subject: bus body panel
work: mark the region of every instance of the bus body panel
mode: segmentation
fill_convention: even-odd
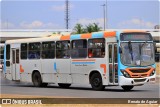
[[[56,83],[57,81],[57,72],[55,68],[54,70],[54,67],[55,59],[41,59],[42,69],[42,74],[43,82],[50,83]]]
[[[71,74],[71,72],[70,59],[56,59],[56,62],[55,60],[54,65],[55,63],[54,68],[57,74],[57,83],[72,83]]]
[[[89,59],[88,54],[86,58],[73,58],[71,57],[67,59],[68,58],[57,59],[59,58],[47,59],[30,59],[28,58],[24,60],[20,58],[21,53],[20,46],[21,43],[27,43],[27,44],[36,42],[43,43],[41,42],[54,41],[56,44],[56,41],[61,41],[60,38],[62,37],[49,37],[33,39],[15,40],[6,41],[6,45],[9,44],[11,45],[10,54],[10,59],[8,60],[6,58],[6,47],[5,45],[4,56],[4,73],[6,78],[10,80],[18,80],[26,82],[32,82],[32,76],[34,71],[38,71],[41,75],[43,84],[44,83],[62,83],[75,84],[73,83],[82,84],[90,84],[90,74],[95,71],[100,73],[102,78],[102,82],[104,86],[110,85],[114,85],[112,86],[118,85],[122,86],[135,85],[142,85],[155,78],[155,75],[141,78],[125,78],[121,71],[122,69],[133,68],[146,68],[151,66],[140,67],[136,66],[137,67],[124,66],[121,61],[119,50],[120,46],[119,35],[120,37],[121,32],[116,32],[116,36],[107,37],[106,35],[105,40],[105,56],[101,58],[95,58],[97,57],[90,58]],[[89,39],[104,38],[102,32],[98,33],[93,33],[93,35],[89,38],[85,38],[88,42]],[[75,40],[85,39],[80,37],[82,36],[80,35],[71,35],[70,39],[70,43],[74,40]],[[19,51],[19,63],[13,64],[13,56],[15,56],[15,61],[17,60],[15,55],[18,55],[18,49]],[[109,46],[112,46],[111,54],[112,58],[111,56],[112,61],[110,63],[110,58],[109,54],[110,51]],[[10,66],[6,66],[7,61],[10,61]],[[114,62],[114,61],[116,57],[118,62]],[[155,68],[155,64],[151,67]],[[88,51],[88,46],[87,48],[87,53]],[[134,82],[137,81],[139,82]]]

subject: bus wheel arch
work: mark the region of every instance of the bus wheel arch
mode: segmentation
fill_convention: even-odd
[[[34,86],[37,87],[45,87],[49,84],[47,83],[43,83],[41,74],[40,73],[38,70],[34,70],[32,73],[32,81]]]
[[[92,71],[89,76],[89,81],[91,85],[94,90],[99,91],[104,90],[105,86],[104,86],[102,81],[102,77],[99,71]]]

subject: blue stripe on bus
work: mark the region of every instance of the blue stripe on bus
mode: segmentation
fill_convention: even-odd
[[[72,62],[72,64],[95,64],[95,62]]]
[[[81,39],[81,35],[79,34],[75,34],[77,35],[71,35],[70,39],[73,40],[77,39]]]
[[[55,61],[54,64],[54,69],[56,72],[57,69]]]
[[[119,31],[117,31],[116,34],[117,40],[120,40],[120,36],[121,32]]]
[[[100,32],[96,33],[92,33],[92,38],[103,38],[104,36],[104,32]]]

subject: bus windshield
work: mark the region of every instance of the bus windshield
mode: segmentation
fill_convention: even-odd
[[[141,42],[142,43],[137,42],[139,43],[133,42],[122,42],[121,45],[122,52],[121,55],[121,61],[124,65],[131,66],[146,66],[154,64],[154,48],[153,43]]]

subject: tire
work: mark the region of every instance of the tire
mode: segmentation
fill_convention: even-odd
[[[131,91],[129,90],[133,89],[134,86],[120,86],[122,87],[124,91]]]
[[[62,88],[68,88],[72,85],[70,84],[58,83],[58,85]]]
[[[47,87],[48,85],[48,83],[42,83],[42,87]]]
[[[98,73],[94,73],[91,77],[90,81],[92,88],[93,89],[97,91],[101,91],[104,90],[105,87],[102,83],[102,79],[100,74]]]
[[[40,73],[38,72],[36,72],[33,74],[32,81],[35,87],[45,87],[49,84],[47,83],[42,83],[42,79]]]

